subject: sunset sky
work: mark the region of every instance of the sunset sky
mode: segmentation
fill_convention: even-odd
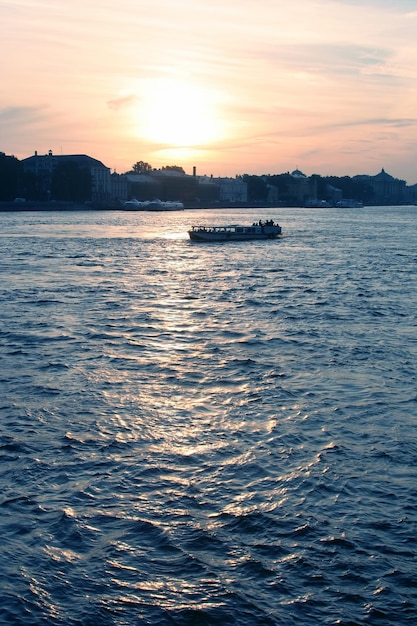
[[[181,165],[189,174],[196,165],[198,174],[221,175],[279,173],[298,168],[307,174],[336,175],[377,174],[381,168],[411,184],[417,183],[417,0],[117,0],[0,0],[1,39],[0,96],[0,151],[22,159],[34,153],[87,154],[122,174],[140,159],[157,168],[167,165]]]

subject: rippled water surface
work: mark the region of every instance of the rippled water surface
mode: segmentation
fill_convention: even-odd
[[[2,624],[109,625],[397,625],[417,623],[417,320],[417,211],[416,207],[340,210],[296,209],[159,213],[97,212],[0,214],[0,417],[0,528],[2,540],[0,620]],[[284,229],[278,241],[208,244],[190,243],[185,230],[194,223],[249,223],[260,218],[276,218]]]

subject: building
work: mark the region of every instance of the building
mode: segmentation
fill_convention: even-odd
[[[371,184],[374,190],[374,201],[378,204],[400,204],[404,202],[406,198],[406,183],[404,180],[396,179],[382,169],[380,173],[370,179]]]
[[[354,177],[353,180],[356,181],[367,182],[370,186],[372,190],[372,194],[371,203],[375,205],[388,205],[403,204],[409,200],[409,192],[407,188],[406,181],[395,178],[389,174],[382,168],[381,172],[374,176],[360,175]]]
[[[37,183],[37,189],[43,199],[52,200],[53,177],[57,167],[62,164],[69,164],[76,165],[81,170],[88,171],[91,177],[91,196],[89,200],[94,203],[105,203],[109,201],[111,192],[111,178],[110,169],[105,166],[102,162],[87,155],[54,155],[51,150],[45,155],[38,155],[36,150],[34,155],[21,161],[24,171],[34,175]]]
[[[407,200],[409,203],[417,205],[417,184],[407,187]]]
[[[226,204],[243,204],[248,202],[248,193],[247,184],[243,181],[242,177],[237,176],[236,178],[214,178],[213,182],[218,185],[219,191],[219,202]]]
[[[288,206],[304,206],[311,201],[317,199],[317,182],[315,176],[309,177],[297,168],[296,170],[272,177],[274,180],[273,184],[278,185],[280,202]]]

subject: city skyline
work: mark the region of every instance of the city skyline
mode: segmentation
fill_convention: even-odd
[[[417,43],[415,39],[417,16],[415,1],[359,0],[297,0],[289,5],[279,0],[211,2],[209,6],[199,0],[160,1],[122,0],[116,5],[108,0],[75,0],[69,5],[61,0],[1,0],[0,9],[3,27],[1,46],[2,58],[0,108],[0,150],[22,159],[34,153],[86,153],[119,172],[127,171],[139,159],[157,168],[172,164],[217,176],[248,173],[258,175],[299,168],[312,174],[335,175],[377,174],[382,168],[411,185],[417,183]]]

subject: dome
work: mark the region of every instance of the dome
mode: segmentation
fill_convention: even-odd
[[[301,170],[297,169],[292,172],[291,171],[291,176],[295,177],[296,178],[307,178],[307,177]]]
[[[383,167],[381,171],[381,172],[374,177],[374,179],[379,180],[394,180],[394,178],[386,172],[385,171]]]

